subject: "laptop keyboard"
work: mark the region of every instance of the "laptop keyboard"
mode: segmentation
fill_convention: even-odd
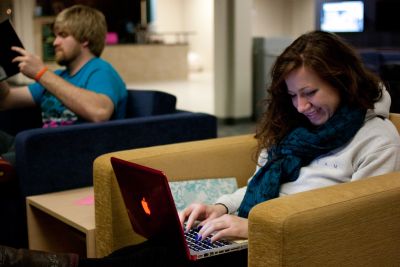
[[[212,240],[208,237],[205,239],[201,241],[197,241],[196,239],[198,231],[197,229],[189,229],[191,230],[185,232],[186,241],[187,241],[189,248],[195,251],[199,251],[208,250],[210,249],[222,247],[231,244],[231,242],[230,241],[220,240],[213,242],[210,241]]]

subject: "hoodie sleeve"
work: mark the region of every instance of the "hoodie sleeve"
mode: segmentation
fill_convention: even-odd
[[[229,215],[230,214],[234,213],[238,210],[246,192],[247,187],[246,186],[236,190],[234,193],[230,194],[223,195],[217,199],[216,203],[220,203],[224,204],[227,207]],[[256,167],[256,169],[253,175],[253,176],[248,179],[248,183],[250,182],[254,175],[260,168],[260,166],[262,166],[266,164],[267,160],[267,154],[266,150],[263,150],[258,158],[258,163]]]
[[[382,85],[382,96],[374,105],[374,109],[372,109],[368,110],[366,116],[366,120],[368,120],[372,118],[377,116],[385,118],[389,118],[390,109],[391,103],[391,97],[387,90],[386,90],[385,86]]]

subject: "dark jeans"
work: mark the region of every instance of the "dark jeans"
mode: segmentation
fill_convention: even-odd
[[[8,161],[13,165],[15,165],[15,137],[10,135],[5,132],[0,130],[0,156],[7,160]]]
[[[161,267],[168,266],[187,267],[185,266],[195,267],[232,266],[243,267],[247,266],[247,250],[244,250],[220,255],[195,261],[187,261],[181,258],[175,257],[174,249],[170,246],[161,244],[155,241],[149,241],[136,245],[126,247],[118,250],[106,257],[99,259],[81,259],[78,267],[103,267],[107,266],[118,267],[138,267],[136,266],[145,267]]]

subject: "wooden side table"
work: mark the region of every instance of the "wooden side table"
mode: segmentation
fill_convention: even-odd
[[[58,252],[72,252],[77,253],[82,257],[95,257],[95,225],[94,196],[93,187],[84,188],[46,194],[26,197],[29,249]]]

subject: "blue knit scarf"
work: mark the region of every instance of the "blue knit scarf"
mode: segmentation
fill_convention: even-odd
[[[291,132],[277,145],[268,150],[268,162],[257,172],[249,183],[243,200],[239,208],[239,216],[247,218],[251,208],[257,204],[279,196],[280,184],[294,181],[299,177],[300,168],[307,165],[316,158],[346,144],[353,137],[363,124],[366,114],[365,110],[350,108],[347,106],[341,106],[329,120],[321,126],[316,128],[310,128],[300,127],[296,128]]]

